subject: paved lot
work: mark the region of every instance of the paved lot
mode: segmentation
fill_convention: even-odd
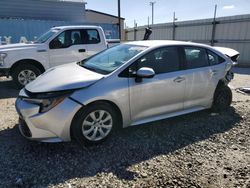
[[[125,187],[157,187],[161,186],[174,187],[250,187],[250,96],[234,92],[233,104],[229,111],[221,114],[214,114],[209,111],[204,111],[166,120],[155,122],[148,125],[128,128],[118,132],[102,145],[87,148],[83,148],[74,143],[45,144],[28,141],[20,136],[17,126],[18,118],[14,106],[15,98],[18,94],[10,80],[0,79],[0,187]],[[233,89],[244,86],[250,86],[250,69],[239,69],[235,69],[236,75],[231,85]]]

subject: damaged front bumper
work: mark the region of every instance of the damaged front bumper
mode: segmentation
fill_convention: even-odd
[[[22,98],[18,98],[16,101],[16,109],[19,115],[19,129],[22,135],[26,138],[30,140],[45,142],[51,142],[70,141],[71,139],[70,132],[70,128],[73,118],[76,113],[82,106],[68,98],[67,98],[62,102],[47,112],[41,114],[39,111],[40,105],[30,103],[26,101],[22,100]]]

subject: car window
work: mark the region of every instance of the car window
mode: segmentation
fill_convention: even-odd
[[[135,45],[125,44],[122,44],[118,45],[101,52],[98,54],[86,60],[83,60],[79,65],[85,68],[102,74],[108,74],[112,72],[121,66],[134,57],[138,54],[146,49],[148,47]]]
[[[137,69],[144,67],[148,67],[153,69],[157,75],[158,74],[172,72],[180,70],[180,65],[177,47],[163,47],[165,48],[160,48],[151,52],[150,52],[141,58],[137,61]]]
[[[209,50],[207,52],[209,64],[212,65],[216,65],[221,63],[225,61],[224,59],[213,52]]]
[[[206,51],[205,49],[192,47],[184,47],[185,56],[186,60],[186,65],[187,69],[192,69],[196,68],[205,67],[209,65]]]

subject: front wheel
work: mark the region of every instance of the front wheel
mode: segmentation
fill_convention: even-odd
[[[96,144],[102,142],[107,139],[107,138],[111,133],[115,126],[116,127],[118,123],[117,114],[113,107],[107,103],[97,103],[89,106],[82,110],[77,114],[76,119],[73,123],[72,126],[72,136],[81,144]]]
[[[41,73],[41,72],[36,66],[28,64],[24,64],[26,65],[20,65],[18,66],[13,70],[12,77],[17,87],[20,89],[22,88],[29,83],[37,78]]]
[[[228,86],[224,85],[216,89],[214,96],[214,102],[213,100],[212,110],[216,112],[219,112],[224,111],[228,109],[229,109],[230,106],[232,101],[232,92],[230,88]]]

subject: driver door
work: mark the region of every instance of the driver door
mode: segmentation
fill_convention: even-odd
[[[49,46],[50,50],[49,49],[50,63],[51,67],[57,66],[62,64],[75,62],[83,60],[86,55],[87,58],[87,44],[84,44],[83,38],[81,30],[67,30],[58,35],[57,37],[50,42]]]
[[[136,81],[135,77],[129,78],[130,105],[131,111],[131,116],[132,124],[138,124],[153,120],[162,119],[161,116],[183,110],[184,97],[185,85],[185,77],[184,72],[181,68],[179,55],[177,47],[163,47],[150,52],[141,58],[132,66],[130,71],[135,72],[142,67],[147,67],[152,68],[155,72],[155,76],[152,78],[143,78],[140,83]]]

